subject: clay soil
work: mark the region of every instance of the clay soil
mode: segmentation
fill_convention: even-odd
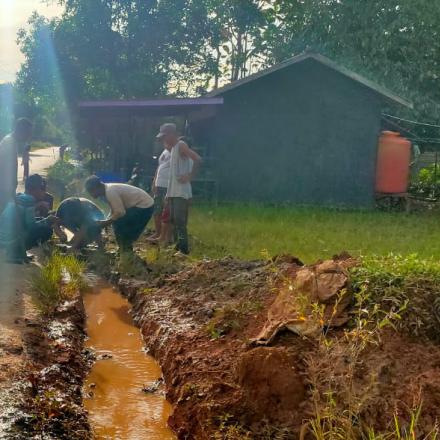
[[[1,307],[2,311],[0,318],[1,327],[0,342],[0,439],[65,439],[80,440],[90,438],[90,430],[85,413],[81,405],[81,385],[87,368],[85,358],[82,352],[84,336],[84,309],[80,297],[59,307],[53,315],[43,319],[36,311],[28,294],[30,277],[37,268],[32,266],[12,266],[2,265]]]
[[[169,423],[181,439],[245,438],[260,439],[299,439],[301,429],[313,415],[310,359],[317,359],[321,368],[328,368],[329,374],[343,377],[351,361],[344,356],[334,364],[326,366],[320,355],[317,339],[301,337],[289,331],[281,331],[268,346],[257,346],[252,342],[267,324],[268,312],[275,299],[279,274],[294,279],[302,264],[294,258],[281,258],[274,264],[259,262],[243,262],[229,259],[202,262],[189,266],[175,274],[148,281],[120,280],[119,287],[133,305],[133,315],[143,334],[147,349],[161,364],[167,389],[167,397],[175,409]],[[405,419],[416,401],[423,401],[420,427],[427,433],[440,417],[440,348],[428,342],[418,342],[391,330],[383,331],[379,342],[363,352],[361,366],[355,377],[355,389],[368,396],[361,412],[363,422],[379,431],[389,427],[396,412]],[[342,329],[329,332],[337,339],[342,334]],[[375,377],[374,387],[370,382]]]

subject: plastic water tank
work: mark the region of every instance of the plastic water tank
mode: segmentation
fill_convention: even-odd
[[[401,137],[399,133],[389,131],[385,131],[380,135],[377,158],[376,179],[376,192],[383,193],[405,193],[408,188],[410,171],[411,149],[411,142],[405,138]]]

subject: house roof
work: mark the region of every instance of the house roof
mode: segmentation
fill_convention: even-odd
[[[242,79],[233,82],[220,88],[216,89],[204,96],[209,97],[215,97],[221,95],[241,86],[249,83],[269,75],[287,67],[309,60],[313,60],[324,65],[370,89],[374,92],[381,95],[387,100],[394,103],[411,108],[414,107],[412,103],[396,95],[385,88],[338,64],[323,55],[314,53],[305,53],[286,60],[270,68],[261,71]]]
[[[111,108],[135,108],[180,107],[188,107],[212,105],[219,105],[223,104],[223,98],[219,97],[204,97],[200,98],[174,98],[160,99],[138,100],[114,100],[92,101],[83,101],[78,104],[80,109],[91,108],[95,109],[104,108],[108,109]]]

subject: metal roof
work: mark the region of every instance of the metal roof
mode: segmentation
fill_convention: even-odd
[[[328,67],[349,78],[359,83],[377,93],[390,101],[413,109],[413,104],[410,102],[396,95],[385,88],[338,64],[323,55],[315,53],[305,53],[286,60],[270,68],[261,71],[240,80],[235,81],[227,85],[212,91],[204,96],[209,97],[215,97],[228,92],[236,88],[254,81],[288,67],[308,60],[313,60]]]
[[[223,97],[202,97],[200,98],[175,98],[159,99],[137,100],[114,100],[92,101],[83,101],[78,104],[79,108],[84,109],[98,109],[103,108],[107,109],[114,108],[145,108],[168,107],[191,107],[195,106],[218,105],[223,104]]]

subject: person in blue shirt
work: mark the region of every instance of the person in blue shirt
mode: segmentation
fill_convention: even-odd
[[[25,192],[16,194],[15,198],[8,203],[0,216],[0,248],[4,249],[6,253],[6,261],[19,264],[25,263],[29,261],[26,251],[47,241],[51,238],[56,221],[56,216],[51,216],[41,219],[36,218],[35,213],[36,203],[45,197],[44,180],[40,175],[36,174],[28,177],[25,183]]]

